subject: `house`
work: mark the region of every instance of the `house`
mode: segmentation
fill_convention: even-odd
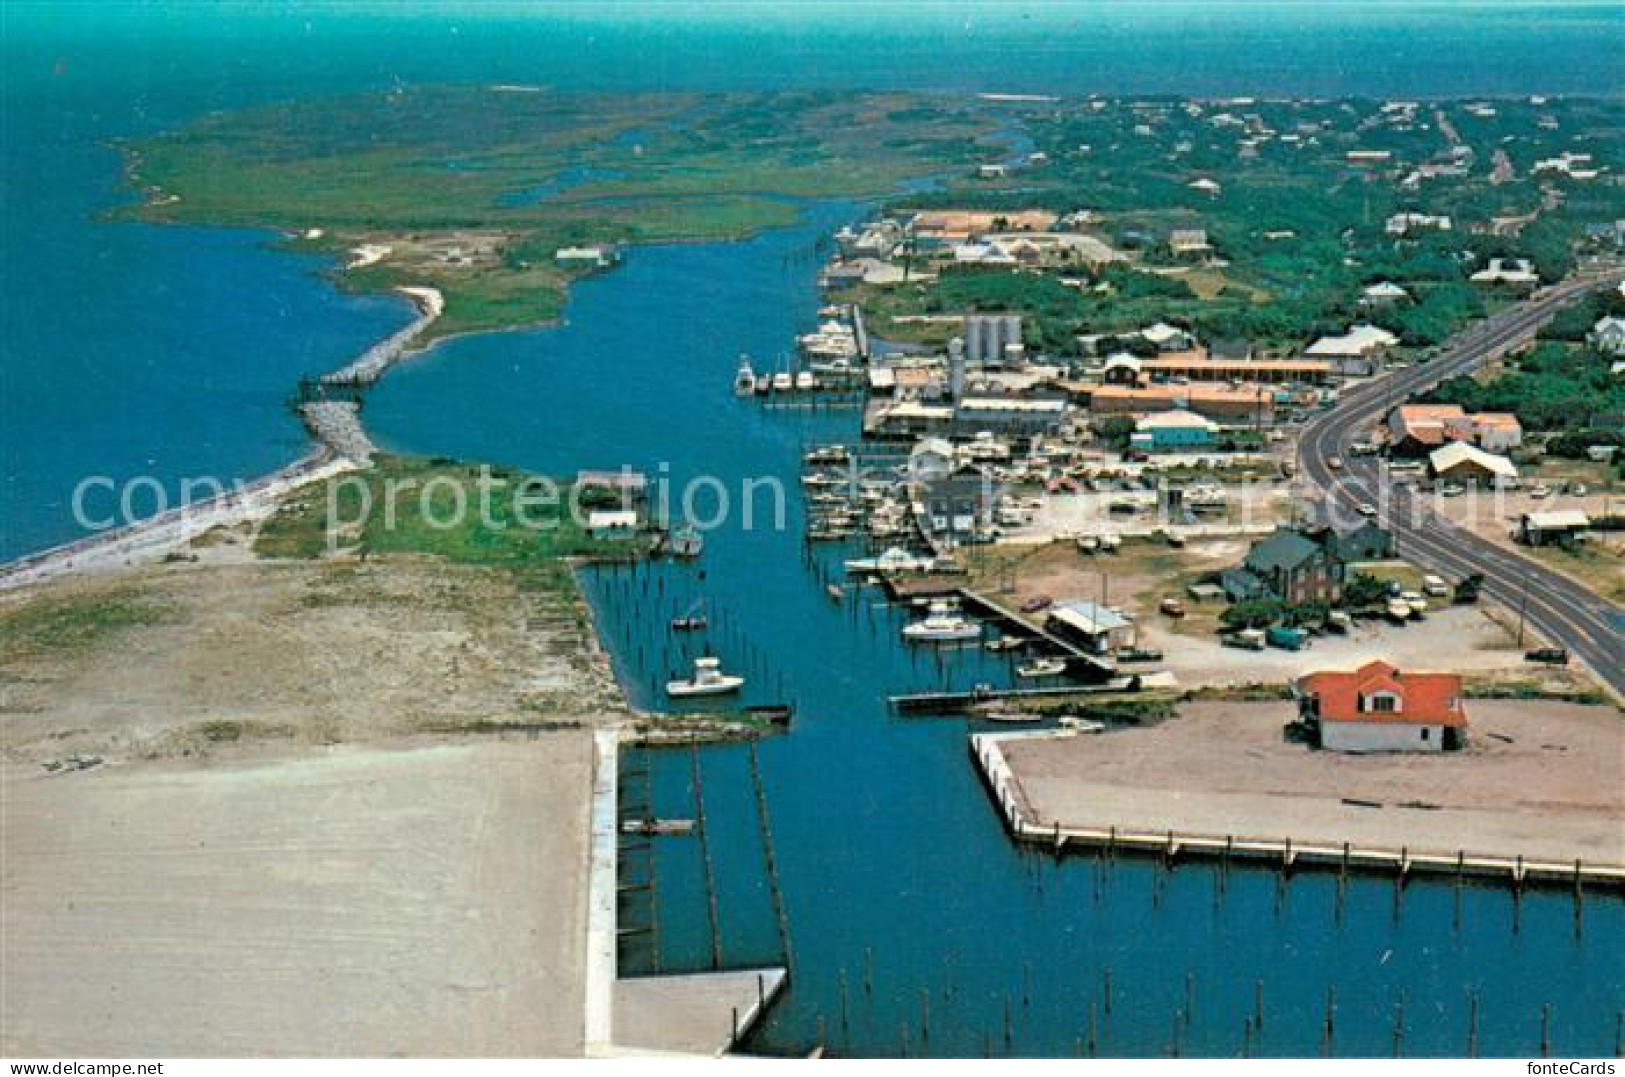
[[[1175,257],[1205,257],[1213,252],[1213,248],[1208,239],[1206,231],[1202,229],[1175,229],[1170,232],[1168,243],[1170,251]]]
[[[1400,456],[1417,456],[1450,442],[1466,441],[1492,452],[1505,452],[1522,444],[1522,427],[1516,416],[1509,413],[1491,412],[1467,414],[1457,405],[1403,405],[1393,410],[1386,420],[1389,444],[1393,453]]]
[[[1324,527],[1308,534],[1317,541],[1339,562],[1343,564],[1386,560],[1394,556],[1394,541],[1392,532],[1371,520],[1364,520],[1349,530],[1339,531],[1331,527]]]
[[[1468,721],[1462,699],[1462,679],[1458,674],[1431,672],[1404,672],[1384,661],[1374,660],[1353,671],[1318,671],[1302,677],[1293,685],[1299,704],[1299,720],[1309,732],[1315,745],[1324,750],[1357,753],[1382,752],[1431,752],[1459,750],[1466,744]]]
[[[1510,259],[1497,257],[1491,259],[1487,267],[1470,275],[1472,283],[1495,287],[1502,287],[1514,290],[1523,290],[1532,288],[1539,283],[1539,275],[1534,271],[1532,263],[1526,259]]]
[[[1501,488],[1515,486],[1518,479],[1517,467],[1506,457],[1487,452],[1465,441],[1454,441],[1428,454],[1428,473],[1436,483],[1457,483],[1463,485]]]
[[[1194,336],[1188,331],[1161,321],[1140,331],[1138,335],[1156,348],[1159,353],[1179,352],[1191,350],[1195,344]]]
[[[1118,610],[1083,600],[1069,600],[1055,604],[1049,612],[1045,626],[1056,635],[1096,654],[1109,654],[1119,648],[1131,645],[1134,637],[1134,623]]]
[[[1211,447],[1219,427],[1213,421],[1189,411],[1173,410],[1149,415],[1139,420],[1130,438],[1131,447],[1145,453],[1196,450]]]
[[[639,518],[636,510],[624,509],[622,510],[593,510],[588,513],[587,527],[590,534],[595,538],[618,537],[627,537],[636,531]]]
[[[989,476],[976,468],[967,466],[924,483],[921,493],[926,528],[935,536],[953,542],[971,538],[991,527],[1000,493],[998,486]]]
[[[1189,189],[1216,198],[1222,191],[1222,185],[1210,178],[1205,177],[1194,180],[1187,184]]]
[[[1561,545],[1568,548],[1583,537],[1583,533],[1592,526],[1589,518],[1584,512],[1572,510],[1525,513],[1521,516],[1516,534],[1518,541],[1531,546]]]
[[[1398,343],[1398,337],[1385,330],[1369,324],[1354,326],[1342,335],[1322,337],[1313,342],[1304,352],[1308,358],[1332,362],[1338,373],[1350,376],[1365,376],[1373,373],[1389,348]]]
[[[1387,281],[1382,281],[1368,286],[1363,290],[1361,304],[1368,306],[1384,306],[1399,302],[1410,298],[1408,291],[1400,285]]]
[[[1515,414],[1500,412],[1482,412],[1467,416],[1470,429],[1466,438],[1489,452],[1505,453],[1521,444],[1523,430]]]
[[[1599,319],[1588,336],[1588,340],[1597,350],[1614,357],[1625,355],[1625,318],[1614,316]]]
[[[1452,224],[1450,217],[1442,215],[1434,215],[1411,212],[1402,212],[1390,216],[1385,223],[1385,233],[1394,236],[1405,236],[1414,231],[1428,230],[1447,231],[1451,230]]]
[[[1271,598],[1294,605],[1312,601],[1335,602],[1341,595],[1343,568],[1341,561],[1321,543],[1292,528],[1283,527],[1253,545],[1240,567],[1221,574],[1221,584],[1232,601]]]
[[[927,437],[917,442],[910,451],[908,466],[910,478],[918,482],[929,482],[947,477],[954,469],[956,457],[954,447],[948,440],[938,437]]]

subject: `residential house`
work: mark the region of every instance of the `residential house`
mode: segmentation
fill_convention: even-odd
[[[1170,251],[1175,258],[1204,258],[1212,254],[1214,249],[1208,239],[1206,231],[1202,229],[1175,229],[1170,232],[1168,243]]]
[[[1497,257],[1491,259],[1487,267],[1470,275],[1470,279],[1473,283],[1519,291],[1528,290],[1538,285],[1540,279],[1529,259],[1510,259]]]
[[[1426,230],[1449,231],[1453,227],[1449,216],[1425,214],[1414,212],[1402,212],[1390,216],[1385,223],[1385,230],[1387,234],[1395,236],[1404,236],[1416,231]]]
[[[1159,322],[1141,331],[1137,334],[1156,348],[1159,353],[1167,353],[1189,351],[1195,346],[1195,338],[1189,331],[1163,322]]]
[[[932,535],[952,543],[977,537],[991,527],[1000,493],[997,483],[987,474],[973,467],[962,467],[949,474],[923,483],[921,493],[924,515],[923,522]]]
[[[1386,752],[1436,752],[1462,749],[1466,744],[1468,721],[1462,698],[1462,678],[1457,674],[1433,672],[1403,672],[1388,662],[1374,660],[1352,671],[1319,671],[1300,678],[1293,687],[1299,702],[1299,718],[1319,749],[1355,753]]]
[[[954,446],[948,440],[938,437],[926,437],[917,442],[910,451],[908,467],[910,478],[917,482],[932,482],[946,477],[954,471],[956,458]]]
[[[1451,442],[1465,441],[1491,452],[1506,452],[1522,443],[1522,427],[1516,416],[1509,413],[1493,412],[1469,414],[1457,405],[1403,405],[1390,412],[1386,422],[1390,449],[1396,456],[1418,456]]]
[[[1410,298],[1408,291],[1400,285],[1387,281],[1382,281],[1368,286],[1363,290],[1361,303],[1366,306],[1387,306]]]
[[[1613,316],[1603,318],[1596,322],[1587,339],[1597,350],[1614,357],[1625,355],[1625,318]]]
[[[1341,532],[1328,525],[1305,533],[1321,544],[1335,560],[1344,565],[1355,563],[1386,560],[1394,556],[1394,540],[1392,532],[1372,520],[1363,520],[1357,525]]]
[[[1343,563],[1324,545],[1292,528],[1282,527],[1253,545],[1240,567],[1221,574],[1221,584],[1233,601],[1262,598],[1272,598],[1293,605],[1313,601],[1334,602],[1341,598]]]

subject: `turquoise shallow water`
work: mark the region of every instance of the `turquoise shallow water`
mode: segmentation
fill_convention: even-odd
[[[96,215],[120,198],[110,136],[172,124],[211,107],[426,79],[545,82],[584,87],[878,85],[1061,92],[1409,93],[1618,92],[1618,9],[1587,5],[1295,7],[1221,16],[1132,5],[1033,20],[934,17],[914,26],[723,20],[655,33],[602,22],[344,19],[308,4],[295,19],[213,21],[107,12],[95,29],[5,14],[3,318],[0,557],[73,536],[65,499],[83,473],[254,474],[296,455],[304,441],[280,401],[298,372],[333,368],[410,315],[392,300],[345,298],[257,234],[105,224]],[[1212,869],[1048,860],[1010,845],[973,773],[959,720],[895,720],[881,702],[888,693],[1008,676],[981,651],[942,663],[898,643],[897,615],[862,600],[833,605],[797,543],[799,500],[791,490],[789,534],[728,528],[711,536],[701,566],[590,576],[588,586],[627,689],[642,703],[684,656],[665,649],[664,622],[702,592],[710,598],[715,647],[752,676],[751,700],[792,698],[800,705],[795,731],[760,748],[797,964],[792,989],[757,1038],[764,1050],[805,1050],[820,1026],[836,1051],[963,1053],[1071,1054],[1095,1004],[1102,1052],[1155,1055],[1173,1046],[1176,1011],[1193,1002],[1177,1036],[1186,1053],[1235,1053],[1260,979],[1267,1008],[1260,1052],[1315,1052],[1327,986],[1338,985],[1337,1051],[1386,1055],[1402,1003],[1407,1053],[1456,1053],[1465,1047],[1468,992],[1481,992],[1481,1051],[1525,1055],[1538,1048],[1540,1004],[1552,1003],[1552,1039],[1559,1053],[1608,1053],[1625,993],[1619,966],[1625,903],[1591,899],[1578,937],[1567,897],[1533,894],[1515,911],[1505,891],[1468,888],[1459,900],[1448,886],[1355,881],[1338,920],[1334,879],[1302,874],[1283,893],[1272,873],[1234,872],[1220,902]],[[625,463],[674,476],[792,475],[803,439],[851,439],[853,417],[766,414],[728,392],[736,354],[778,355],[814,318],[813,244],[858,208],[810,207],[807,224],[747,243],[636,250],[620,270],[579,286],[560,329],[457,340],[390,374],[368,404],[368,422],[390,448],[501,461],[554,472]],[[723,960],[732,965],[772,960],[778,951],[743,750],[720,747],[700,757],[719,881]],[[699,968],[710,955],[701,870],[692,842],[666,842],[659,862],[662,965]],[[656,809],[673,815],[692,811],[688,755],[656,756]],[[1109,1022],[1102,992],[1107,968],[1115,984]],[[635,968],[651,958],[635,946],[624,957]]]

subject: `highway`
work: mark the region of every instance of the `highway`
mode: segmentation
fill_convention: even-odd
[[[1614,275],[1576,278],[1533,294],[1527,301],[1480,322],[1452,339],[1431,361],[1376,378],[1347,392],[1333,408],[1314,417],[1303,429],[1297,445],[1302,475],[1323,494],[1330,519],[1344,527],[1359,519],[1360,505],[1376,506],[1380,521],[1393,531],[1400,554],[1423,569],[1457,580],[1475,572],[1484,575],[1484,593],[1514,611],[1535,633],[1584,662],[1620,698],[1625,698],[1625,639],[1620,635],[1625,613],[1578,582],[1456,526],[1430,509],[1427,492],[1388,481],[1379,457],[1351,455],[1350,442],[1370,438],[1375,424],[1392,408],[1450,378],[1470,372],[1526,342],[1564,306],[1588,291],[1619,279]],[[1343,460],[1342,471],[1331,466],[1334,456]]]

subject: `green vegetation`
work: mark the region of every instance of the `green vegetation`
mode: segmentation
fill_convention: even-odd
[[[373,290],[403,285],[437,286],[446,297],[446,313],[430,335],[530,324],[556,317],[575,271],[556,267],[553,252],[564,246],[740,238],[795,219],[795,198],[878,196],[906,181],[958,166],[994,128],[975,101],[894,94],[838,95],[829,93],[597,95],[462,86],[420,88],[211,114],[178,131],[129,144],[129,176],[153,196],[133,212],[147,220],[274,227],[299,235],[297,247],[340,255],[362,244],[390,248],[375,264],[342,275],[345,286]]]
[[[889,336],[888,316],[1001,306],[1029,315],[1028,341],[1067,355],[1077,333],[1120,333],[1163,319],[1195,329],[1205,339],[1248,339],[1270,353],[1291,354],[1307,340],[1367,319],[1393,331],[1411,348],[1427,349],[1485,311],[1487,295],[1467,277],[1493,256],[1528,257],[1547,281],[1570,270],[1587,225],[1625,217],[1625,189],[1607,181],[1586,183],[1530,172],[1535,162],[1570,150],[1591,153],[1597,166],[1617,171],[1625,161],[1618,103],[1609,101],[1497,102],[1497,116],[1478,117],[1462,104],[1427,105],[1407,120],[1366,101],[1203,103],[1145,99],[1048,104],[1009,110],[1047,160],[993,181],[965,176],[894,207],[900,214],[917,208],[1046,209],[1063,215],[1087,208],[1098,216],[1092,231],[1135,261],[1088,273],[1076,267],[1002,274],[1005,282],[964,284],[953,271],[935,285],[855,289],[858,299],[878,306],[877,333]],[[1202,229],[1213,248],[1215,264],[1177,257],[1168,242],[1174,229]],[[1394,236],[1385,229],[1389,217],[1402,211],[1448,216],[1453,228]],[[1384,279],[1404,284],[1410,299],[1373,309],[1359,305],[1363,287]],[[1348,162],[1352,150],[1388,150],[1392,159],[1367,169]],[[1510,155],[1515,173],[1492,184],[1489,170],[1498,150]],[[904,322],[897,339],[930,339],[930,327]],[[1191,186],[1197,179],[1214,181],[1218,192]],[[1063,289],[1061,275],[1083,286]]]
[[[567,484],[556,485],[510,469],[489,469],[491,492],[481,513],[481,468],[446,460],[383,455],[375,457],[373,469],[295,491],[263,526],[254,546],[257,555],[270,558],[313,559],[334,548],[353,549],[362,557],[390,554],[427,555],[458,563],[506,568],[552,590],[568,582],[567,558],[627,556],[634,550],[631,541],[599,539],[589,536],[570,510],[572,492]]]
[[[1590,348],[1556,341],[1542,341],[1513,361],[1508,369],[1484,382],[1468,376],[1452,379],[1438,386],[1428,397],[1433,402],[1459,405],[1470,411],[1501,411],[1514,413],[1527,431],[1579,431],[1595,428],[1603,432],[1617,425],[1618,417],[1625,414],[1625,384],[1610,374],[1610,360]]]
[[[110,592],[91,594],[44,595],[0,610],[0,661],[8,662],[23,658],[83,651],[123,630],[164,623],[171,618],[171,610],[138,587],[127,587]]]

